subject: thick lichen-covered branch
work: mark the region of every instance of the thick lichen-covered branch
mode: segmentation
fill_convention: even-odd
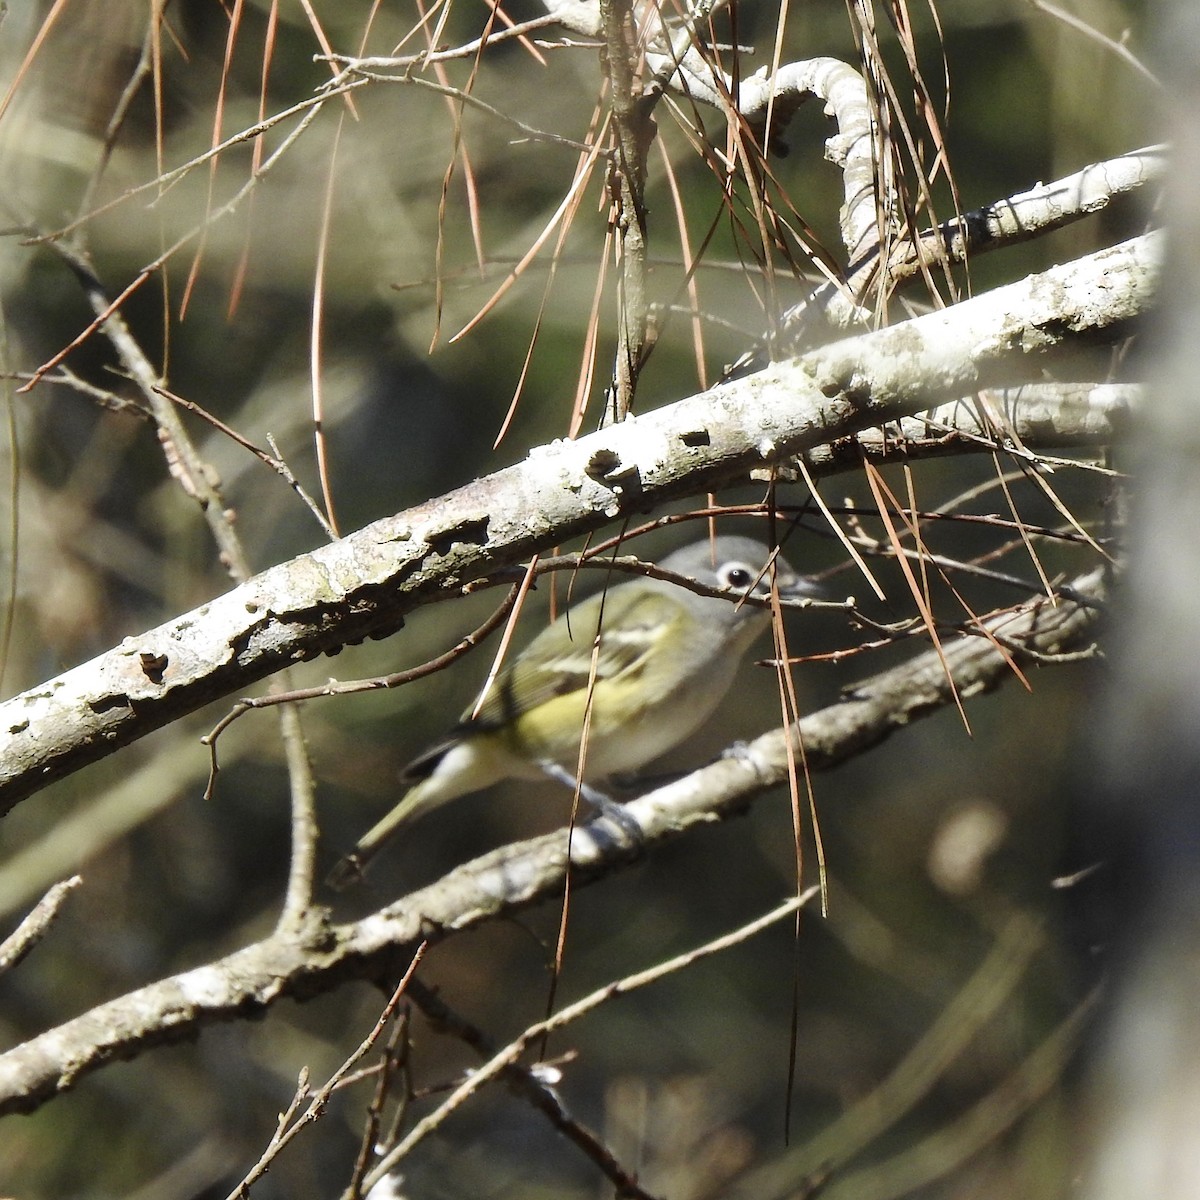
[[[573,441],[534,448],[524,461],[277,566],[207,603],[0,705],[0,813],[55,780],[219,697],[242,691],[285,666],[398,630],[407,611],[575,536],[673,500],[746,479],[756,471],[869,428],[915,414],[978,390],[1027,383],[1055,353],[1122,336],[1153,304],[1157,264],[1156,240],[1145,236],[930,315],[822,348]]]

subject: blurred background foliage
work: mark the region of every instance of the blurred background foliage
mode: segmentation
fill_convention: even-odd
[[[652,1191],[672,1197],[805,1195],[805,1145],[914,1053],[936,1051],[935,1021],[1006,937],[1028,951],[999,966],[962,1047],[888,1130],[867,1140],[828,1194],[1031,1198],[1065,1191],[1070,1093],[1060,1076],[975,1145],[960,1119],[1007,1080],[1082,998],[1090,971],[1087,940],[1049,881],[1087,863],[1071,818],[1073,753],[1097,666],[1032,670],[1033,694],[1013,685],[969,707],[972,735],[947,711],[815,783],[830,888],[830,915],[780,929],[602,1011],[551,1044],[550,1054],[577,1051],[560,1089],[574,1113],[607,1135]],[[469,337],[450,343],[540,231],[570,182],[574,150],[529,140],[477,110],[462,114],[487,262],[476,262],[461,164],[438,205],[455,140],[446,98],[408,85],[377,84],[327,106],[230,217],[212,223],[127,300],[123,311],[170,388],[264,448],[270,433],[303,486],[317,495],[309,362],[322,213],[333,176],[322,298],[324,422],[338,526],[344,531],[484,474],[567,432],[606,231],[598,177],[590,185],[551,281],[543,257]],[[99,276],[113,294],[248,182],[250,142],[168,184],[125,195],[211,147],[218,99],[222,137],[256,122],[269,20],[277,19],[265,112],[299,103],[330,78],[310,12],[337,53],[386,53],[411,34],[414,3],[169,3],[161,33],[161,107],[143,85],[98,177],[104,130],[148,38],[147,5],[126,0],[9,4],[0,23],[0,64],[10,99],[0,121],[6,223],[48,233],[94,210],[81,228]],[[54,881],[78,869],[85,883],[48,941],[0,984],[0,1037],[6,1046],[132,987],[231,949],[271,927],[286,879],[289,827],[286,779],[272,714],[251,713],[223,736],[216,798],[203,802],[209,755],[197,740],[228,709],[219,703],[25,802],[0,825],[0,892],[7,928]],[[14,596],[2,687],[12,695],[210,597],[229,585],[202,519],[167,470],[151,423],[48,380],[5,401],[4,557]],[[304,1065],[321,1080],[365,1034],[383,999],[365,984],[105,1070],[33,1116],[0,1124],[0,1193],[35,1198],[223,1196],[263,1149]],[[950,79],[947,149],[962,205],[970,208],[1154,139],[1153,87],[1117,55],[1030,1],[946,0],[910,11],[927,80],[939,96]],[[674,954],[763,911],[796,886],[791,812],[782,792],[741,820],[701,833],[574,897],[560,999]],[[304,710],[328,863],[395,799],[398,770],[472,700],[491,656],[489,650],[405,689],[309,704]],[[502,1088],[461,1111],[406,1167],[406,1194],[424,1197],[593,1196],[597,1171]],[[422,972],[462,1014],[503,1042],[543,1014],[558,911],[551,906],[438,945]],[[468,798],[422,821],[338,914],[364,911],[503,841],[558,827],[567,809],[555,789],[522,786]],[[644,408],[697,391],[765,330],[756,274],[723,221],[695,278],[706,323],[702,376],[686,318],[665,318],[639,395]],[[0,242],[6,369],[27,373],[65,347],[91,320],[78,283],[55,252],[12,234]],[[513,41],[484,55],[474,93],[532,125],[577,139],[586,137],[601,83],[594,50],[547,50],[542,64]],[[281,478],[191,413],[186,423],[215,469],[255,570],[317,545],[323,534]],[[348,1091],[254,1190],[261,1197],[337,1194],[355,1152],[368,1087]],[[298,669],[295,683],[379,674],[424,661],[483,619],[493,595],[418,612],[401,634]],[[841,179],[822,154],[832,129],[815,100],[798,113],[774,168],[796,207],[835,258]],[[665,765],[691,764],[778,719],[772,675],[749,666],[719,721]],[[976,290],[1106,243],[1122,217],[1093,221],[972,264]],[[662,159],[652,153],[648,188],[654,299],[683,305],[681,251]],[[787,9],[783,57],[857,55],[842,0],[812,0]],[[658,128],[677,175],[694,247],[720,210],[715,179],[661,108]],[[434,1087],[473,1063],[468,1051],[413,1018],[413,1083]],[[806,708],[909,652],[904,648],[798,670]],[[995,473],[987,458],[920,466],[918,501],[929,510]],[[134,402],[106,343],[93,336],[65,359],[74,375]],[[1070,11],[1110,37],[1140,46],[1138,4],[1075,0]],[[808,654],[856,644],[844,618],[798,614],[790,627],[793,649]],[[1055,485],[1081,522],[1103,519],[1105,481],[1062,471]],[[735,34],[767,63],[779,8],[740,3]],[[788,552],[807,571],[840,565],[842,549],[812,519]],[[583,427],[594,426],[611,355],[612,286],[601,310],[597,375]],[[439,38],[447,46],[479,36],[488,9],[458,0]],[[965,557],[981,549],[976,531],[943,529],[936,550]],[[892,604],[872,609],[883,620],[912,610],[902,581],[882,567]],[[1030,523],[1059,521],[1041,493],[1025,487],[1017,503]],[[865,481],[845,476],[826,488],[827,499],[870,503]],[[512,424],[495,448],[538,319],[537,340]],[[784,1127],[793,1001],[796,1060],[789,1141]],[[902,79],[902,61],[879,13],[885,58]],[[505,9],[518,21],[541,11],[520,0]],[[1047,553],[1046,570],[1071,569],[1071,556]],[[434,313],[439,237],[444,308]],[[1034,579],[1032,567],[1016,553],[1007,568]],[[266,134],[268,154],[297,122]],[[973,510],[1004,511],[993,490]],[[977,588],[981,608],[1011,600]],[[809,829],[804,871],[817,863]],[[19,75],[40,29],[45,42]]]

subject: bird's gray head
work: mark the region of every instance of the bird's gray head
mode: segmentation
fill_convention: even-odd
[[[712,539],[705,539],[685,546],[664,557],[658,565],[666,570],[690,577],[703,584],[739,595],[769,596],[772,584],[772,552],[768,546],[754,538],[734,535],[722,535]],[[774,583],[784,599],[818,596],[823,592],[816,584],[798,574],[780,553],[773,558]],[[713,607],[714,619],[742,621],[763,617],[765,610],[759,606],[722,603],[720,609]]]

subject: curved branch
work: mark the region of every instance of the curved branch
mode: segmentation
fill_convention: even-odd
[[[1072,174],[982,206],[924,232],[914,240],[898,240],[886,265],[886,276],[894,283],[918,276],[923,268],[942,261],[961,264],[971,255],[1015,245],[1069,225],[1108,208],[1115,201],[1163,181],[1166,158],[1165,146],[1152,146],[1089,165]],[[795,354],[867,322],[869,315],[855,301],[868,290],[881,269],[876,247],[868,245],[865,256],[851,260],[846,279],[823,282],[781,316],[777,343],[785,353]],[[762,368],[769,359],[768,346],[761,344],[746,352],[725,371],[728,379]]]
[[[673,32],[664,22],[658,9],[650,5],[639,14],[639,41],[648,47],[644,62],[654,77],[653,90],[666,88],[726,113],[731,106],[747,124],[765,126],[769,112],[774,131],[782,131],[801,104],[810,96],[820,97],[838,126],[838,133],[826,142],[826,157],[842,171],[844,199],[840,214],[841,235],[849,263],[863,258],[877,240],[876,170],[873,149],[874,118],[865,82],[859,70],[840,60],[826,56],[784,64],[773,70],[767,66],[742,80],[724,71],[697,47],[695,29],[716,5],[695,4],[687,27]],[[587,36],[599,36],[603,27],[600,0],[542,0],[543,7],[565,27]]]
[[[668,79],[667,85],[693,99],[725,111],[732,105],[741,118],[752,126],[764,125],[770,112],[773,131],[782,131],[801,104],[811,96],[819,97],[838,126],[838,133],[826,140],[826,158],[843,172],[843,203],[838,217],[848,263],[862,259],[877,241],[876,166],[873,151],[874,120],[865,82],[858,71],[838,59],[823,57],[789,63],[772,72],[766,67],[737,82],[692,47],[677,58],[648,53],[646,63]]]

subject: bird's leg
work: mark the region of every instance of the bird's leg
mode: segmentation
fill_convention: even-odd
[[[610,797],[578,779],[576,775],[557,763],[543,759],[538,764],[539,768],[550,778],[562,784],[573,791],[578,789],[580,796],[603,815],[610,815],[613,808],[619,809],[620,805]]]
[[[602,792],[579,780],[573,772],[554,762],[543,760],[538,763],[539,768],[550,778],[575,791],[603,817],[607,818],[627,835],[640,841],[642,836],[641,828],[637,821],[621,804]]]

